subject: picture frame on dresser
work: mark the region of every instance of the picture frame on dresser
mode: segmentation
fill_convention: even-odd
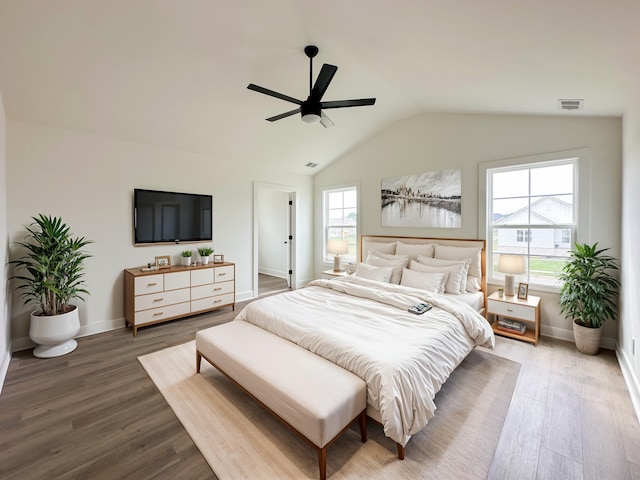
[[[155,259],[155,266],[159,268],[170,268],[171,266],[171,257],[167,255],[165,256],[156,256]]]
[[[224,263],[224,255],[220,254],[214,254],[213,257],[213,263],[216,264]]]

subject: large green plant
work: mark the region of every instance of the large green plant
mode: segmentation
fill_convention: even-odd
[[[610,249],[598,249],[598,244],[590,245],[576,243],[570,253],[570,259],[565,265],[559,279],[564,282],[560,295],[560,312],[564,314],[567,319],[573,319],[580,325],[592,328],[599,328],[606,319],[617,319],[617,300],[620,283],[618,279],[612,276],[612,272],[619,269],[617,259],[603,253]]]
[[[17,266],[18,271],[27,273],[11,277],[23,281],[18,287],[26,305],[31,302],[38,303],[42,315],[49,316],[65,313],[73,309],[69,302],[73,297],[83,300],[82,295],[90,293],[83,287],[84,260],[92,256],[82,250],[88,244],[93,242],[83,237],[72,238],[70,229],[61,218],[40,214],[36,217],[32,217],[35,222],[26,227],[27,233],[25,241],[16,243],[27,251],[20,259],[9,262]]]

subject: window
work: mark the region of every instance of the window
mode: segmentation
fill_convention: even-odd
[[[323,243],[323,261],[328,262],[333,262],[333,255],[327,254],[326,249],[327,241],[333,239],[346,240],[348,245],[348,253],[341,255],[341,259],[342,263],[351,262],[355,262],[357,257],[357,190],[355,186],[324,190],[323,195],[323,228],[324,232]]]
[[[526,272],[520,276],[521,281],[540,286],[559,286],[558,278],[575,240],[577,221],[576,197],[577,157],[556,160],[486,168],[487,196],[486,200],[487,218],[487,256],[489,277],[500,281],[503,275],[497,271],[499,254],[517,254],[525,256]]]

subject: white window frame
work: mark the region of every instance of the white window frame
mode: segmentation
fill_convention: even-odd
[[[350,262],[357,263],[358,248],[360,213],[360,196],[359,185],[355,184],[345,184],[343,185],[331,186],[323,187],[321,191],[322,209],[322,240],[321,261],[325,264],[333,264],[333,257],[326,252],[329,229],[328,221],[329,215],[328,194],[347,191],[355,191],[356,195],[356,226],[346,225],[342,227],[349,228],[355,228],[354,243],[349,243],[354,253],[340,255],[342,265]],[[337,227],[334,224],[333,228]]]
[[[491,209],[488,197],[490,193],[489,172],[495,169],[510,169],[517,170],[531,165],[540,166],[545,163],[550,165],[571,159],[575,160],[574,177],[574,224],[570,227],[572,231],[573,242],[589,242],[589,229],[590,205],[588,193],[591,152],[589,148],[529,156],[485,162],[479,164],[479,237],[487,240],[486,264],[487,272],[487,283],[495,285],[502,285],[504,281],[503,274],[494,274],[493,261],[492,223],[490,219]],[[560,281],[554,285],[542,284],[531,281],[528,272],[518,277],[520,281],[530,283],[530,288],[537,290],[557,293],[561,287]],[[510,225],[509,228],[522,229],[528,228],[528,225]],[[566,227],[555,225],[549,228],[561,229]],[[536,224],[535,228],[542,227]]]

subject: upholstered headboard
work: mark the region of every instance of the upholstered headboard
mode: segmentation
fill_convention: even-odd
[[[486,276],[486,241],[479,239],[461,239],[439,238],[413,237],[369,235],[361,235],[360,242],[360,248],[358,260],[362,261],[371,249],[375,250],[376,244],[386,243],[387,244],[399,242],[406,244],[435,244],[444,246],[461,247],[481,247],[481,270],[482,276],[480,284],[486,298],[487,285]]]

